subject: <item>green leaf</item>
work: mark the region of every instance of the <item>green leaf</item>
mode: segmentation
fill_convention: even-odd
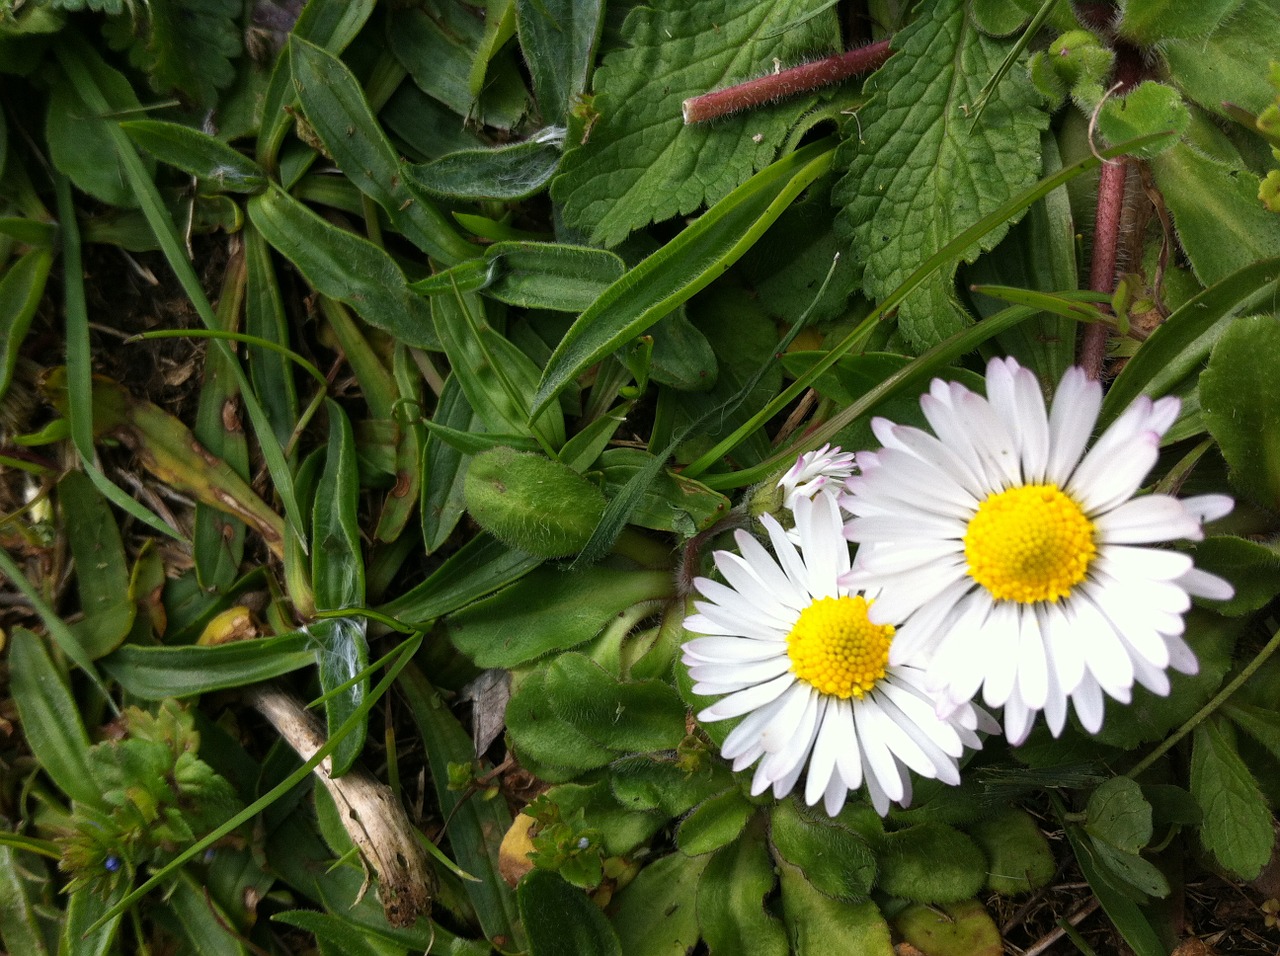
[[[515,949],[521,947],[523,942],[517,915],[517,901],[499,871],[499,849],[502,837],[511,826],[512,818],[504,799],[484,800],[468,793],[449,790],[448,764],[468,763],[476,756],[472,739],[436,691],[416,667],[410,666],[403,672],[399,685],[422,739],[440,812],[450,816],[447,838],[458,865],[479,879],[464,881],[464,887],[488,939],[507,937]]]
[[[1199,105],[1223,117],[1230,117],[1223,102],[1233,103],[1257,115],[1274,100],[1275,91],[1267,82],[1268,62],[1280,59],[1280,11],[1271,0],[1244,0],[1237,12],[1206,38],[1171,40],[1162,43],[1158,51],[1168,65],[1170,81]],[[1194,18],[1201,9],[1213,10],[1232,0],[1213,0],[1207,4],[1178,4],[1182,16]]]
[[[15,702],[26,742],[39,766],[58,787],[72,799],[93,807],[103,807],[102,795],[93,780],[88,761],[89,737],[79,717],[80,710],[44,646],[43,639],[22,627],[14,628],[9,649],[10,691]]]
[[[825,956],[830,953],[833,940],[839,940],[843,956],[894,956],[890,929],[874,902],[851,904],[838,901],[817,890],[800,869],[781,860],[778,865],[781,881],[781,892],[784,921],[796,956]]]
[[[1200,377],[1200,399],[1209,431],[1218,443],[1229,466],[1233,484],[1250,497],[1273,510],[1280,508],[1280,382],[1274,372],[1280,359],[1280,322],[1269,316],[1256,316],[1237,320],[1229,326],[1215,345],[1207,367]]]
[[[118,900],[119,893],[105,899],[88,887],[72,891],[65,906],[66,916],[59,947],[59,953],[77,956],[105,956],[118,951],[115,945],[121,919],[120,913],[111,917],[95,930],[90,931],[90,927],[95,926]]]
[[[131,63],[149,75],[152,86],[162,92],[178,90],[202,106],[212,106],[220,90],[230,85],[237,75],[232,62],[241,54],[241,30],[237,21],[244,10],[239,0],[149,0],[146,5],[136,8],[131,21],[109,23],[107,33],[112,39],[128,43]],[[140,33],[143,39],[134,39]]]
[[[916,904],[893,917],[892,925],[908,943],[930,956],[1000,956],[1005,950],[995,923],[982,905],[975,900],[967,900],[939,906]]]
[[[1083,829],[1093,837],[1135,854],[1146,846],[1152,836],[1152,812],[1137,783],[1128,777],[1115,777],[1100,786],[1091,795],[1086,809],[1087,821]]]
[[[479,125],[512,129],[526,112],[528,96],[513,60],[501,58],[489,63],[486,73],[487,89],[476,99],[470,86],[472,66],[484,34],[484,24],[462,3],[443,3],[431,10],[403,7],[393,10],[388,18],[387,39],[391,50],[420,89],[449,107],[455,114]]]
[[[10,385],[22,344],[45,291],[46,282],[52,262],[51,252],[47,249],[32,249],[7,267],[0,279],[0,400],[4,397]]]
[[[776,58],[786,62],[829,46],[835,41],[834,14],[828,10],[787,31],[780,29],[820,3],[811,0],[761,4],[750,0],[662,0],[633,9],[622,27],[627,46],[606,56],[595,77],[592,110],[597,117],[586,142],[566,152],[551,195],[562,207],[566,223],[585,232],[592,243],[612,247],[638,228],[718,202],[751,175],[774,160],[788,133],[814,101],[807,96],[714,124],[684,125],[681,112],[682,100],[723,86],[748,80],[771,68]]]
[[[524,142],[487,149],[471,149],[452,152],[424,165],[403,167],[404,175],[420,190],[446,199],[461,200],[514,200],[527,198],[541,191],[555,173],[560,163],[563,135],[563,130],[548,129],[534,135]]]
[[[1208,602],[1220,613],[1231,616],[1242,615],[1262,608],[1280,592],[1280,555],[1273,548],[1245,538],[1223,535],[1209,537],[1193,547],[1196,566],[1231,581],[1235,591],[1234,597],[1224,602]]]
[[[617,757],[617,753],[588,738],[570,723],[557,716],[546,699],[544,676],[540,670],[535,670],[525,676],[516,687],[506,709],[506,724],[512,748],[522,765],[541,779],[552,783],[569,781],[579,777],[582,771],[605,766]]]
[[[716,851],[736,840],[756,812],[756,807],[736,788],[706,799],[682,820],[676,834],[676,844],[682,853],[691,856],[698,856]]]
[[[342,408],[330,399],[327,403],[330,427],[324,468],[316,491],[312,522],[311,579],[316,610],[329,611],[362,606],[365,599],[365,576],[358,515],[360,490],[352,428]],[[356,677],[369,663],[364,618],[327,618],[311,623],[308,630],[317,643],[320,685],[326,696],[324,706],[330,738],[360,706],[369,689],[369,677],[360,678],[344,690],[336,690]],[[363,748],[367,727],[360,723],[331,756],[334,777],[346,773]]]
[[[430,201],[412,190],[396,153],[373,115],[358,81],[342,61],[320,47],[294,37],[290,41],[290,52],[298,98],[313,129],[345,175],[361,192],[382,206],[396,229],[427,254],[448,265],[476,256],[480,250],[464,240]]]
[[[568,114],[585,90],[603,21],[604,5],[600,0],[516,0],[516,20],[521,48],[533,82],[535,98],[544,123],[565,125]]]
[[[136,608],[129,592],[129,570],[121,537],[114,515],[89,478],[81,472],[69,472],[59,484],[59,500],[77,571],[77,587],[85,620],[74,624],[72,628],[91,657],[96,659],[117,648],[128,634],[133,624]]]
[[[1216,340],[1235,318],[1248,312],[1266,308],[1276,291],[1280,275],[1280,257],[1252,263],[1184,303],[1155,331],[1108,389],[1099,418],[1099,427],[1107,427],[1140,393],[1155,398],[1168,394],[1190,375],[1198,373]]]
[[[472,260],[414,283],[410,288],[424,295],[454,294],[458,291],[484,290],[488,296],[511,305],[581,313],[623,275],[625,268],[620,257],[604,250],[554,243],[504,241],[494,243],[486,249],[483,262]]]
[[[980,34],[965,15],[963,0],[945,0],[922,8],[920,18],[893,38],[895,56],[875,74],[874,88],[880,92],[858,112],[860,135],[844,144],[838,161],[849,169],[832,196],[844,208],[840,221],[864,269],[863,285],[870,298],[883,299],[955,235],[1036,182],[1041,169],[1040,132],[1048,122],[1023,71],[1010,71],[988,100],[980,121],[970,121],[965,115],[1005,55],[1005,44]],[[955,266],[935,271],[900,307],[898,326],[910,343],[921,349],[935,345],[968,323],[951,289]],[[994,248],[1007,231],[1007,225],[993,229],[960,256],[971,263],[980,252]]]
[[[746,953],[785,956],[789,952],[784,928],[777,918],[764,910],[764,899],[774,889],[775,879],[772,863],[765,842],[748,835],[719,850],[709,861],[698,884],[697,901],[698,921],[702,936],[713,956]]]
[[[51,162],[80,189],[110,205],[128,209],[137,207],[138,203],[119,162],[109,126],[115,123],[90,105],[95,90],[83,90],[71,79],[59,72],[50,91],[45,131]],[[123,111],[140,110],[141,106],[136,94],[124,75],[106,64],[98,53],[86,43],[78,42],[72,55],[77,56],[95,85],[106,97],[111,108]],[[147,174],[154,175],[154,161],[146,163]]]
[[[181,870],[176,875],[167,898],[169,911],[176,919],[177,927],[181,929],[180,937],[193,942],[193,952],[200,956],[245,956],[249,951],[241,944],[241,938],[206,887],[197,882],[196,877],[186,870]]]
[[[712,282],[743,255],[788,206],[807,187],[829,169],[832,156],[829,142],[821,141],[805,147],[767,167],[724,198],[663,247],[606,289],[580,317],[560,341],[545,369],[532,407],[537,413],[592,364],[623,346]]]
[[[427,304],[408,289],[404,274],[388,254],[366,239],[328,223],[274,184],[267,192],[250,200],[247,208],[251,222],[274,248],[292,262],[317,291],[350,305],[369,324],[384,331],[407,345],[430,349],[439,349]]]
[[[809,884],[828,897],[848,903],[859,903],[868,898],[877,876],[876,856],[861,835],[825,818],[801,808],[795,798],[778,802],[771,815],[770,839],[778,855],[799,870]]]
[[[1034,819],[1025,810],[1010,808],[984,817],[967,829],[986,855],[988,861],[987,888],[1002,895],[1010,896],[1037,890],[1050,884],[1056,872],[1056,860],[1046,838]]]
[[[880,875],[876,888],[892,895],[923,903],[950,903],[966,899],[980,891],[985,882],[987,867],[986,858],[971,839],[953,828],[939,823],[926,823],[887,834],[879,851]]]
[[[1268,708],[1228,700],[1223,706],[1222,713],[1261,744],[1280,761],[1280,715]]]
[[[1108,99],[1099,113],[1097,125],[1104,137],[1113,144],[1165,131],[1185,132],[1190,122],[1190,113],[1179,92],[1167,85],[1153,81],[1144,81],[1123,96]],[[1171,139],[1163,139],[1134,154],[1144,158],[1149,158],[1174,145]]]
[[[622,758],[611,766],[608,781],[614,797],[620,805],[632,810],[660,810],[669,817],[680,816],[708,797],[724,791],[732,785],[732,779],[724,763],[704,759],[697,768],[687,767],[677,759],[654,754],[646,754]]]
[[[638,603],[670,596],[673,585],[668,571],[631,571],[600,567],[567,572],[548,567],[537,569],[494,596],[476,602],[448,619],[450,640],[481,667],[513,667],[554,651],[569,649],[595,637],[614,615]]]
[[[150,120],[134,120],[120,123],[121,127],[140,146],[159,160],[200,178],[218,189],[233,192],[255,193],[264,190],[268,181],[263,170],[252,160],[225,143],[203,132],[181,124]]]
[[[1247,881],[1256,877],[1272,855],[1275,839],[1272,816],[1253,776],[1223,729],[1230,729],[1220,718],[1211,718],[1195,727],[1190,772],[1191,790],[1204,814],[1199,833],[1202,843],[1224,867]]]
[[[705,530],[729,513],[731,505],[727,498],[697,482],[663,468],[647,486],[628,519],[629,524],[656,530],[675,532],[687,537],[699,531]],[[603,477],[606,491],[611,497],[617,495],[637,473],[652,464],[654,456],[640,449],[612,448],[599,455],[598,466]]]
[[[1203,38],[1211,33],[1240,7],[1242,0],[1201,0],[1193,5],[1177,0],[1124,0],[1119,4],[1120,14],[1116,30],[1122,36],[1140,46],[1154,46],[1165,40],[1180,38]]]
[[[535,868],[520,882],[517,891],[520,915],[528,937],[530,956],[560,956],[570,954],[587,956],[620,956],[621,950],[617,935],[598,907],[582,890],[568,884],[556,874]]]
[[[648,864],[617,898],[612,920],[626,956],[685,956],[693,950],[698,940],[697,908],[695,902],[699,879],[708,861],[704,858],[690,858],[676,852]]]
[[[621,752],[660,751],[674,749],[685,736],[685,708],[675,690],[666,682],[655,680],[619,681],[592,660],[578,652],[558,655],[545,669],[543,692],[554,715],[600,745]]]
[[[1179,239],[1197,277],[1207,287],[1254,262],[1280,255],[1280,218],[1266,209],[1257,199],[1260,179],[1252,172],[1211,159],[1185,144],[1179,144],[1152,159],[1152,171],[1177,228]]]
[[[37,911],[49,904],[39,891],[40,883],[48,885],[48,876],[43,863],[26,856],[18,857],[11,846],[0,844],[0,938],[9,951],[37,956],[49,956]]]
[[[308,636],[300,631],[275,636],[212,646],[145,647],[126,644],[102,660],[103,669],[131,695],[144,700],[162,700],[169,697],[181,698],[258,682],[313,665],[316,660],[314,646]]]
[[[444,434],[433,429],[429,432],[423,447],[420,512],[426,552],[430,555],[446,542],[464,511],[463,486],[466,469],[464,453],[446,440]],[[483,426],[467,401],[456,376],[451,375],[446,381],[439,398],[431,424],[440,428],[473,435],[483,432]]]

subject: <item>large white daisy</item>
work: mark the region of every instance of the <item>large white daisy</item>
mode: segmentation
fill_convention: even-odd
[[[797,497],[794,510],[799,549],[771,514],[762,517],[776,556],[743,530],[736,533],[739,553],[716,551],[714,560],[726,584],[700,577],[694,583],[704,597],[684,623],[686,630],[703,635],[684,643],[683,658],[699,695],[728,695],[697,714],[703,722],[746,716],[728,735],[721,751],[737,771],[757,763],[751,793],[758,794],[771,787],[776,797],[786,796],[809,767],[803,795],[810,806],[821,798],[829,815],[839,813],[850,791],[865,785],[874,807],[884,815],[893,801],[906,806],[912,793],[908,770],[955,785],[959,781],[958,760],[966,749],[982,746],[976,730],[995,731],[999,726],[981,709],[962,703],[944,719],[938,717],[936,701],[923,690],[924,671],[908,663],[888,661],[895,628],[867,619],[874,600],[838,582],[850,567],[849,548],[842,535],[842,519],[834,494]]]
[[[1179,400],[1138,398],[1085,452],[1101,405],[1102,389],[1077,368],[1066,373],[1047,412],[1035,376],[1009,358],[988,364],[986,399],[957,384],[935,380],[920,404],[933,433],[876,419],[872,429],[884,448],[856,456],[860,474],[849,479],[841,505],[853,516],[844,533],[860,545],[852,571],[841,580],[849,586],[883,588],[871,620],[901,622],[889,660],[927,658],[928,689],[943,696],[943,713],[982,692],[986,705],[1004,708],[1005,736],[1016,744],[1025,739],[1036,713],[1042,709],[1055,736],[1063,729],[1069,699],[1085,729],[1096,732],[1103,720],[1103,694],[1128,703],[1134,681],[1161,695],[1169,692],[1168,668],[1195,674],[1198,662],[1181,635],[1192,595],[1223,600],[1233,593],[1228,582],[1193,567],[1192,558],[1181,552],[1138,545],[1203,537],[1202,523],[1230,512],[1232,499],[1217,494],[1181,499],[1159,493],[1134,497],[1156,460],[1161,437],[1178,416]]]

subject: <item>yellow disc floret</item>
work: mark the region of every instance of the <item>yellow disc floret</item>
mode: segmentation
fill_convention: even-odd
[[[998,600],[1012,600],[1020,603],[1055,602],[1068,595],[1085,577],[1097,550],[1094,540],[1095,529],[1078,504],[1054,484],[1015,486],[987,497],[969,521],[964,539],[968,575]]]
[[[876,625],[869,621],[867,613],[869,603],[861,596],[823,597],[803,610],[787,638],[788,656],[791,661],[791,672],[824,694],[846,699],[853,697],[861,699],[885,675],[894,627],[890,625]]]

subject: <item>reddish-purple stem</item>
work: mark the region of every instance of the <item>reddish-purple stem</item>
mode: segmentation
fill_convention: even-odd
[[[1120,222],[1124,199],[1126,168],[1122,162],[1113,161],[1102,164],[1099,181],[1089,289],[1109,295],[1114,292]],[[1091,379],[1099,379],[1104,361],[1109,327],[1101,323],[1094,323],[1085,327],[1082,338],[1080,361],[1082,367]]]
[[[702,122],[774,101],[834,84],[857,74],[874,71],[890,57],[890,40],[886,39],[844,53],[783,70],[740,84],[684,100],[682,107],[685,124]]]

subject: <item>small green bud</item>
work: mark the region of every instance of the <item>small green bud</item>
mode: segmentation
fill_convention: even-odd
[[[480,526],[508,545],[536,556],[547,558],[563,557],[580,551],[587,543],[604,512],[605,498],[599,488],[565,465],[535,453],[520,452],[504,446],[482,452],[472,458],[464,484],[464,495],[468,511]]]
[[[1011,809],[980,821],[969,830],[971,836],[987,855],[989,867],[987,887],[994,892],[1007,896],[1033,891],[1047,885],[1057,871],[1053,853],[1045,837],[1030,815],[1021,810]]]

